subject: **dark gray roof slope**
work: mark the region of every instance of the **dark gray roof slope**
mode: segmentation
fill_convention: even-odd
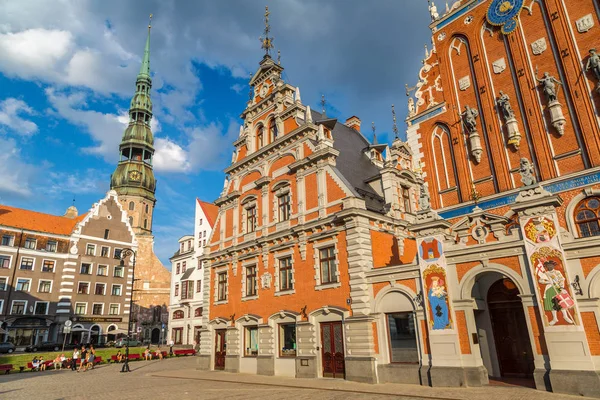
[[[180,280],[183,281],[188,279],[194,271],[196,269],[192,267],[193,268],[188,268],[182,276]]]
[[[337,121],[332,132],[334,141],[334,148],[340,152],[337,162],[337,168],[342,175],[355,191],[359,193],[364,200],[368,209],[378,212],[383,212],[385,203],[384,199],[375,192],[365,181],[370,178],[379,174],[379,170],[362,151],[370,145],[365,137],[355,130]],[[321,114],[311,109],[313,120],[318,123],[322,116]]]

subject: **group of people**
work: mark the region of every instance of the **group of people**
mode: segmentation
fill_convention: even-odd
[[[75,348],[71,359],[71,370],[79,372],[81,371],[85,372],[89,369],[93,369],[96,355],[96,351],[93,345],[91,345],[87,349],[84,344],[81,349]],[[79,368],[77,368],[77,360],[80,360]]]

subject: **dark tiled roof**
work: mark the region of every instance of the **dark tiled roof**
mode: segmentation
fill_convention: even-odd
[[[383,208],[385,204],[384,199],[373,190],[365,181],[370,178],[379,174],[379,170],[362,151],[371,145],[367,139],[357,131],[337,121],[332,132],[334,143],[334,148],[340,152],[336,165],[337,169],[352,189],[364,199],[368,209],[378,212],[383,212]],[[313,120],[318,123],[322,118],[321,114],[311,109]]]
[[[194,271],[194,269],[193,267],[191,268],[186,269],[185,273],[181,276],[181,281],[187,280],[191,275]]]

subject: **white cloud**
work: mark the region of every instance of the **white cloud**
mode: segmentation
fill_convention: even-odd
[[[232,84],[231,89],[237,93],[241,93],[241,92],[244,88],[244,86],[238,83],[237,83],[233,85]]]
[[[4,125],[19,134],[24,135],[34,135],[38,130],[38,126],[33,122],[25,119],[19,116],[23,114],[30,115],[34,114],[34,110],[21,100],[13,98],[8,98],[0,102],[0,126]]]
[[[51,172],[47,175],[49,179],[46,187],[41,190],[50,195],[59,195],[64,193],[71,194],[105,193],[108,189],[108,183],[110,180],[108,174],[103,171],[93,169],[88,169],[84,171],[72,173],[62,172]]]
[[[187,152],[179,145],[168,138],[157,138],[155,141],[154,170],[161,172],[189,172],[191,167]]]
[[[24,162],[21,158],[21,149],[18,148],[14,139],[6,139],[0,138],[0,147],[2,150],[0,153],[0,197],[4,198],[21,197],[29,197],[32,193],[32,180],[36,175],[39,169],[35,166]]]
[[[196,127],[187,133],[190,138],[190,142],[188,147],[189,159],[194,170],[201,170],[220,171],[230,162],[234,148],[232,144],[237,138],[239,134],[239,124],[235,121],[230,121],[229,125],[226,130],[220,124],[212,123],[206,126]]]

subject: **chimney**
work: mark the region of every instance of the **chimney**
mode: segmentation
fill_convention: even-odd
[[[352,116],[346,120],[345,125],[350,128],[354,129],[360,133],[361,121],[358,117],[354,116]]]
[[[77,217],[78,216],[78,212],[77,208],[73,205],[69,207],[68,208],[65,213],[64,216],[65,217],[73,219]]]

